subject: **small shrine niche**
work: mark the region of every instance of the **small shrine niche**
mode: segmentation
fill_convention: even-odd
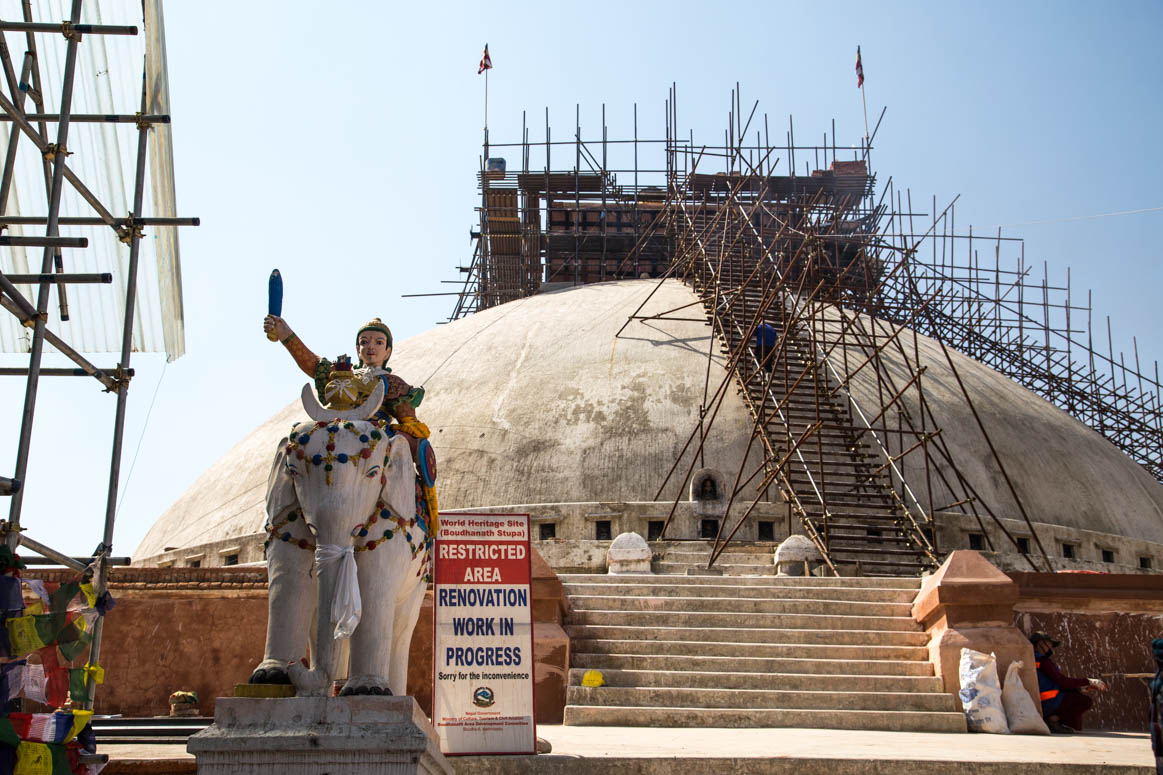
[[[721,517],[725,514],[727,502],[727,486],[722,473],[714,469],[704,468],[696,471],[692,477],[690,487],[690,499],[694,505],[694,512],[700,516],[713,517]]]

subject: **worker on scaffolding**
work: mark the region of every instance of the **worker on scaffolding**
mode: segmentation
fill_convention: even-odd
[[[773,368],[774,360],[774,353],[777,340],[776,329],[767,322],[762,322],[755,328],[755,346],[756,356],[761,368],[767,369],[769,371]]]

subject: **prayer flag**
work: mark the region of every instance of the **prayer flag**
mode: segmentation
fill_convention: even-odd
[[[44,666],[40,664],[28,664],[25,668],[23,689],[25,697],[34,701],[47,704],[46,687],[46,680]]]
[[[856,75],[857,73],[858,88],[862,88],[864,81],[864,74],[861,57],[860,47],[858,45],[857,58],[855,67]]]
[[[45,643],[37,633],[37,617],[30,615],[6,619],[6,627],[10,643],[11,653],[16,656],[23,656],[44,647]]]
[[[83,703],[87,698],[87,674],[85,668],[74,668],[69,670],[69,696],[73,703]]]
[[[22,741],[17,749],[17,760],[14,775],[53,775],[53,758],[48,746],[42,743]]]
[[[44,581],[37,579],[26,579],[22,578],[21,581],[26,586],[40,598],[46,606],[50,603],[49,594]]]
[[[0,745],[6,746],[15,747],[19,744],[20,738],[10,718],[6,717],[0,717]]]
[[[26,660],[19,660],[0,665],[0,707],[6,706],[8,702],[18,696],[24,688]]]
[[[484,48],[484,51],[479,65],[478,74],[480,74],[493,67],[489,53],[487,43]]]
[[[0,609],[12,612],[18,612],[22,610],[24,606],[20,578],[5,575],[0,577]]]

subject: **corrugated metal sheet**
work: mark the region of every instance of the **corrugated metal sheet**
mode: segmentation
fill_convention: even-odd
[[[148,113],[170,113],[161,0],[104,0],[83,5],[82,23],[138,26],[138,36],[85,35],[80,43],[72,105],[72,113],[135,114],[140,108],[144,71]],[[89,237],[89,248],[62,250],[65,272],[111,272],[113,285],[67,285],[69,321],[61,321],[57,292],[53,290],[47,327],[84,353],[120,352],[129,250],[107,226],[61,226],[60,235]],[[142,241],[133,336],[134,351],[166,353],[169,361],[184,354],[184,323],[177,227],[147,227]],[[67,145],[69,166],[115,217],[126,217],[132,204],[137,137],[135,124],[71,123]],[[172,217],[176,215],[170,126],[156,125],[149,138],[145,216]],[[26,135],[19,139],[13,186],[5,211],[7,215],[46,216],[47,193],[40,153]],[[46,113],[59,112],[66,42],[62,35],[38,33],[35,37]],[[18,273],[40,272],[42,249],[0,247],[0,271]],[[30,331],[7,313],[0,315],[0,352],[28,352]],[[58,0],[33,1],[33,22],[58,22],[69,17],[69,3]],[[66,181],[60,215],[90,217],[97,215]],[[5,36],[18,76],[27,46],[25,33],[6,32]],[[20,0],[0,0],[0,19],[22,20]],[[6,234],[43,235],[44,226],[12,226]],[[0,149],[6,149],[14,124],[0,124]],[[20,286],[20,290],[35,304],[36,287]],[[56,142],[56,123],[49,123],[49,142]],[[31,98],[24,103],[25,112],[35,111]]]

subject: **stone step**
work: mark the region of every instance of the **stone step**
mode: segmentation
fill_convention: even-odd
[[[571,667],[582,669],[660,670],[675,671],[714,672],[795,673],[845,675],[853,672],[854,664],[852,660],[751,657],[710,657],[675,655],[572,653]],[[891,660],[867,660],[858,664],[867,675],[899,676],[933,676],[932,663]]]
[[[716,560],[715,566],[722,564],[763,565],[773,565],[774,550],[767,553],[726,551],[720,554]],[[705,550],[693,549],[667,549],[664,554],[663,559],[668,562],[680,562],[705,565],[711,550]]]
[[[831,600],[840,601],[899,603],[911,604],[916,594],[914,590],[881,589],[858,587],[816,587],[807,582],[807,577],[792,577],[806,582],[802,585],[786,585],[776,586],[753,583],[749,580],[742,580],[735,585],[705,584],[694,583],[678,585],[661,579],[654,582],[608,583],[567,582],[562,585],[567,595],[597,595],[652,596],[663,598],[682,597],[742,598]]]
[[[917,632],[919,626],[910,618],[875,616],[775,613],[659,611],[584,610],[573,610],[568,617],[569,623],[583,625],[632,625],[646,627],[722,627],[731,628],[744,627],[771,629],[853,630]]]
[[[567,690],[567,705],[641,707],[787,709],[830,709],[840,711],[900,711],[950,712],[956,709],[952,695],[944,693],[898,692],[816,691],[795,691],[744,689],[712,689],[657,687],[622,687],[612,686],[594,687],[570,686]]]
[[[595,638],[613,640],[692,641],[742,643],[795,644],[819,645],[922,646],[928,645],[928,634],[916,630],[895,632],[863,630],[798,629],[707,627],[700,628],[675,626],[663,627],[641,626],[637,623],[606,625],[572,623],[567,621],[564,628],[571,638]]]
[[[567,725],[633,726],[658,727],[712,727],[729,728],[752,727],[794,727],[824,729],[848,729],[939,732],[966,732],[964,714],[951,712],[944,713],[897,711],[856,711],[729,708],[704,709],[700,708],[655,708],[566,705],[564,721]]]
[[[923,661],[928,659],[928,650],[921,646],[811,644],[792,644],[708,641],[672,641],[587,638],[583,628],[580,636],[571,640],[571,650],[576,653],[596,653],[638,655],[658,655],[786,658],[897,661]]]
[[[668,597],[617,595],[571,595],[569,601],[572,611],[625,611],[649,613],[663,612],[694,613],[714,613],[721,612],[757,614],[792,614],[832,616],[909,617],[911,603],[893,603],[814,599],[751,598],[726,597]],[[910,628],[914,626],[912,620],[907,618]]]
[[[773,576],[777,573],[774,564],[761,565],[755,564],[721,564],[716,561],[714,568],[722,572],[723,576],[738,577],[765,576]],[[661,561],[652,563],[652,570],[659,574],[686,575],[687,570],[704,570],[706,566],[705,560],[700,563],[690,563]]]
[[[895,676],[830,674],[720,672],[625,670],[614,669],[602,671],[606,687],[653,687],[748,690],[828,692],[906,692],[943,693],[943,680],[934,676]],[[569,686],[581,686],[586,669],[570,668]]]
[[[835,587],[874,589],[890,589],[918,591],[922,582],[920,578],[885,579],[853,577],[799,577],[783,576],[777,577],[749,580],[748,585],[779,587],[783,586],[828,588]],[[658,575],[646,574],[576,574],[559,574],[559,579],[564,583],[582,582],[591,584],[664,583],[671,585],[721,585],[734,587],[739,584],[738,580],[712,576],[694,577],[680,575],[661,579]]]

